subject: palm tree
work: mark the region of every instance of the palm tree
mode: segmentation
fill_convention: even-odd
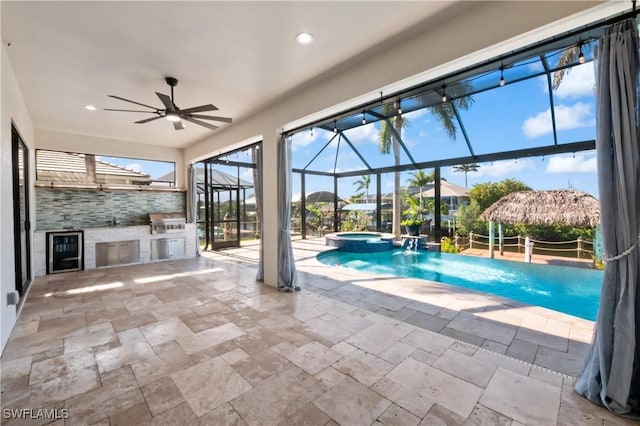
[[[472,87],[470,83],[466,82],[460,82],[454,87],[450,88],[448,94],[451,97],[449,101],[436,104],[428,107],[437,120],[441,123],[446,133],[452,140],[456,140],[457,126],[455,121],[456,113],[455,109],[462,109],[467,110],[473,102],[473,98],[466,94],[471,91]],[[406,120],[400,115],[393,116],[396,111],[393,104],[383,105],[382,112],[385,116],[389,117],[394,116],[388,121],[381,121],[379,133],[379,148],[380,152],[386,154],[390,153],[393,147],[394,159],[394,164],[396,167],[400,165],[400,145],[398,140],[394,136],[391,128],[388,123],[391,123],[399,135],[402,136],[402,131],[408,124]],[[401,234],[400,222],[401,220],[401,200],[400,171],[394,171],[393,213],[392,232],[398,239]],[[424,101],[429,103],[430,96],[425,96]]]
[[[358,180],[353,183],[353,184],[357,186],[356,191],[360,191],[364,189],[366,193],[365,203],[368,203],[369,189],[371,181],[371,176],[369,175],[364,175]]]
[[[422,169],[409,173],[412,177],[408,182],[409,185],[419,188],[419,204],[422,209],[424,207],[422,194],[424,186],[434,181],[434,172],[429,173],[425,173],[424,169]]]
[[[454,172],[464,172],[465,180],[465,188],[468,186],[467,181],[467,176],[468,172],[477,172],[480,165],[476,163],[471,163],[473,164],[463,164],[451,167]]]
[[[389,154],[393,148],[394,160],[394,164],[396,167],[400,165],[400,143],[394,135],[389,123],[391,123],[399,135],[402,136],[402,131],[406,126],[406,120],[400,115],[396,115],[388,121],[382,120],[379,132],[379,149],[382,154]],[[394,188],[392,206],[393,204],[392,229],[392,233],[399,239],[401,235],[401,196],[400,173],[397,169],[394,173]],[[383,115],[390,116],[396,112],[393,104],[388,104],[383,106],[382,111]]]

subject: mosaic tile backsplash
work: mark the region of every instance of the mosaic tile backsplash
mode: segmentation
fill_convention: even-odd
[[[36,230],[54,230],[72,227],[78,229],[110,226],[115,217],[118,226],[147,225],[149,213],[178,213],[186,214],[186,192],[176,192],[121,190],[103,190],[36,187]]]

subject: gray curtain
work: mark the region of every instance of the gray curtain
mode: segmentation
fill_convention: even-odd
[[[640,259],[638,247],[640,214],[638,115],[638,35],[635,19],[629,19],[606,28],[598,47],[596,67],[597,129],[596,142],[601,213],[602,242],[607,260],[603,279],[600,304],[595,329],[594,339],[583,370],[575,386],[576,391],[595,403],[606,406],[612,413],[633,417],[640,417],[640,335],[640,310],[637,290]]]
[[[262,171],[262,150],[261,145],[251,148],[252,161],[256,166],[253,172],[254,188],[254,195],[256,202],[256,219],[258,223],[259,240],[259,253],[258,266],[256,276],[256,280],[262,282],[264,281],[264,252],[263,237],[264,231],[262,210],[263,212],[263,206],[262,202],[263,198]]]
[[[190,223],[196,223],[197,219],[198,198],[197,191],[197,173],[195,168],[193,164],[190,164],[188,171],[187,203],[187,221]],[[196,243],[196,251],[197,255],[200,255],[200,247],[199,238],[197,230],[197,223],[196,225],[195,239]]]
[[[291,160],[291,150],[290,143],[284,135],[281,135],[278,144],[278,162],[277,166],[278,174],[278,185],[277,189],[278,203],[278,223],[279,227],[278,232],[278,289],[282,291],[296,291],[301,289],[296,285],[296,271],[291,240],[290,224],[291,222],[291,183],[292,179]]]

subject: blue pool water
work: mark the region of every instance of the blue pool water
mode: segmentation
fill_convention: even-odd
[[[425,251],[409,251],[402,249],[397,249],[390,252],[368,253],[353,253],[334,250],[318,254],[318,260],[323,264],[339,266],[371,273],[419,278],[460,286],[494,294],[518,301],[551,309],[590,320],[595,320],[598,307],[603,272],[598,270],[526,263]]]

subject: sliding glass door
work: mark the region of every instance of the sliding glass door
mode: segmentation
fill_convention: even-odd
[[[12,154],[13,178],[14,235],[15,273],[16,279],[15,288],[22,297],[31,281],[30,254],[30,240],[29,233],[30,229],[29,214],[29,188],[28,149],[20,137],[16,129],[12,126]]]

